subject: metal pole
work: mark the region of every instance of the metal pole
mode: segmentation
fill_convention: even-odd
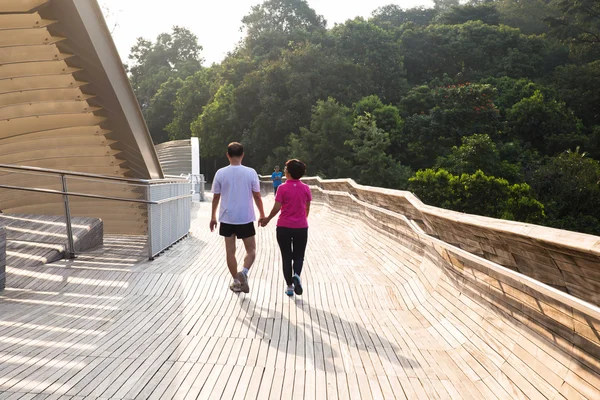
[[[66,220],[67,242],[67,247],[65,253],[65,258],[70,259],[74,259],[75,257],[74,243],[73,236],[71,220],[69,201],[67,185],[66,176],[61,174],[62,189],[65,194],[63,194],[63,199],[64,203]]]
[[[152,243],[153,245],[153,224],[152,211],[153,204],[147,204],[147,222],[148,220],[147,229],[147,234],[148,256],[148,260],[154,260],[153,248]],[[147,185],[145,189],[146,199],[148,202],[151,197],[151,186]]]

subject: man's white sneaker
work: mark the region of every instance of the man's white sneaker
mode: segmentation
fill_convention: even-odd
[[[249,289],[248,278],[246,274],[242,271],[241,271],[237,273],[237,278],[240,282],[240,290],[245,293],[249,293]]]

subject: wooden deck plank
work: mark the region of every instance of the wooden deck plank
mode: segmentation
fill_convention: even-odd
[[[127,248],[144,249],[139,239],[106,238],[106,249],[98,249],[71,262],[62,261],[41,267],[29,263],[24,271],[9,269],[9,286],[0,296],[0,398],[139,399],[382,399],[566,398],[597,393],[592,384],[597,378],[593,369],[581,366],[573,373],[571,348],[558,347],[550,338],[490,311],[477,298],[464,295],[449,281],[425,275],[418,260],[423,251],[398,245],[395,239],[350,217],[316,205],[313,211],[303,278],[304,296],[286,297],[274,227],[257,229],[258,258],[250,272],[250,294],[233,294],[227,289],[231,278],[226,268],[222,238],[207,230],[208,202],[201,205],[189,237],[154,261],[148,263]],[[236,253],[241,260],[243,249],[240,244]]]

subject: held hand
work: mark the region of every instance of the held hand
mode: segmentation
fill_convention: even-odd
[[[217,226],[217,220],[215,219],[211,219],[210,224],[210,230],[212,233]]]
[[[270,220],[270,219],[266,217],[261,217],[258,222],[259,226],[266,227]]]

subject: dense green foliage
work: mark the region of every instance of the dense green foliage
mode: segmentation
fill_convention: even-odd
[[[485,175],[480,169],[473,174],[454,175],[443,169],[436,170],[428,169],[417,172],[415,176],[410,179],[409,189],[427,203],[463,212],[507,219],[514,219],[526,222],[541,223],[545,220],[544,206],[534,198],[533,192],[528,184],[510,184],[507,180]]]
[[[246,163],[266,174],[290,157],[299,157],[308,164],[308,173],[330,178],[351,177],[363,184],[412,190],[426,203],[460,211],[600,234],[600,134],[600,12],[598,0],[473,0],[461,5],[457,0],[434,0],[434,8],[403,9],[395,4],[376,9],[370,19],[356,18],[328,29],[326,21],[303,0],[270,0],[253,7],[243,20],[245,37],[221,63],[203,68],[199,42],[188,30],[177,27],[152,42],[140,38],[131,55],[130,78],[155,142],[199,136],[204,170],[209,177],[222,162],[226,144],[236,139],[246,145]]]

